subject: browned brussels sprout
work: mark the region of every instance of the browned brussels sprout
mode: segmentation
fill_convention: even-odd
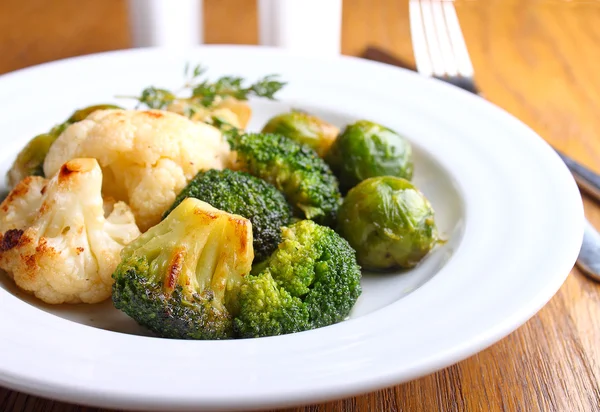
[[[51,146],[64,130],[70,125],[85,119],[88,115],[97,110],[110,109],[120,109],[120,107],[114,105],[105,104],[101,105],[96,105],[77,110],[64,122],[53,127],[48,133],[44,133],[36,136],[28,142],[26,146],[20,151],[7,174],[7,183],[10,190],[24,178],[31,175],[43,176],[43,164],[46,156]]]
[[[397,268],[411,268],[417,265],[432,249],[439,241],[432,206],[423,194],[406,179],[388,176],[382,176],[366,179],[350,190],[338,212],[338,223],[337,230],[350,244],[356,250],[358,263],[365,269],[383,270]]]
[[[298,111],[292,111],[287,113],[283,113],[271,118],[263,128],[261,133],[270,133],[283,135],[299,143],[306,144],[317,152],[320,157],[324,157],[335,140],[340,130],[335,126],[313,115]]]
[[[409,142],[403,137],[394,131],[377,123],[365,120],[361,120],[347,126],[332,146],[326,158],[333,172],[339,178],[341,191],[346,192],[364,179],[377,176],[393,176],[411,180],[413,173],[412,148]]]

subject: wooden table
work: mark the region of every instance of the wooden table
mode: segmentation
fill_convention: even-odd
[[[459,0],[456,6],[481,88],[489,100],[521,119],[552,144],[596,171],[600,170],[600,5],[598,1]],[[366,395],[315,406],[293,409],[297,411],[434,411],[442,410],[575,411],[600,410],[600,286],[574,269],[558,294],[529,322],[505,339],[465,361],[420,380]],[[3,0],[0,4],[0,73],[64,57],[129,47],[125,3],[120,0],[89,1],[83,0]],[[343,54],[360,55],[368,44],[380,46],[412,63],[406,0],[344,0]],[[256,43],[256,8],[253,0],[205,0],[207,43]],[[0,388],[0,411],[98,411],[46,400]],[[584,198],[586,215],[600,228],[600,207]]]

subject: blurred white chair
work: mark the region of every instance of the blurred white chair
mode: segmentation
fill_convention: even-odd
[[[279,47],[303,53],[319,55],[340,54],[341,43],[342,0],[258,0],[259,41],[260,45]],[[203,8],[202,0],[128,0],[130,25],[134,47],[146,47],[157,46],[175,48],[184,48],[203,43]]]

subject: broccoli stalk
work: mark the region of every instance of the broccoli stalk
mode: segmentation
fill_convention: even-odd
[[[189,339],[227,339],[233,336],[233,318],[238,312],[238,293],[244,277],[250,270],[254,255],[252,243],[252,230],[250,221],[242,217],[221,211],[200,200],[189,198],[182,202],[162,221],[125,247],[121,254],[122,260],[113,275],[113,302],[116,307],[159,336],[168,338]]]
[[[321,226],[310,220],[302,220],[282,230],[283,241],[269,259],[254,267],[251,275],[246,278],[241,287],[239,298],[239,313],[234,321],[236,335],[245,338],[278,335],[298,332],[330,325],[345,320],[361,293],[361,272],[356,260],[354,251],[345,240],[330,228]]]

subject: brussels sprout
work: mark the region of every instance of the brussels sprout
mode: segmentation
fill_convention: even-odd
[[[241,100],[236,99],[231,97],[227,97],[218,103],[213,111],[215,112],[220,111],[226,110],[230,111],[235,118],[235,123],[237,128],[245,129],[249,122],[252,114],[252,110],[250,106],[247,101]]]
[[[42,167],[45,157],[56,137],[49,133],[45,133],[34,137],[19,153],[7,175],[7,181],[9,188],[12,188],[24,178],[31,175],[38,176],[43,176],[43,169]]]
[[[326,158],[332,170],[340,180],[340,187],[344,193],[363,180],[374,176],[393,176],[411,180],[413,173],[412,150],[410,143],[403,137],[391,129],[367,120],[361,120],[347,126],[332,146]]]
[[[411,268],[417,265],[439,241],[432,207],[424,195],[407,180],[390,176],[367,178],[349,191],[338,213],[338,223],[337,230],[357,252],[357,259],[362,268],[380,270],[398,268]]]
[[[10,190],[24,178],[31,175],[44,176],[43,169],[43,164],[46,156],[52,144],[69,125],[85,119],[88,115],[97,110],[108,109],[120,109],[119,106],[105,104],[103,105],[96,105],[77,110],[64,122],[53,127],[48,133],[40,134],[31,139],[25,147],[20,151],[7,174],[7,184]]]
[[[299,111],[290,111],[292,112],[280,114],[270,119],[262,129],[262,133],[270,133],[279,134],[287,137],[300,143],[306,144],[317,152],[320,157],[324,157],[335,140],[340,130],[335,126],[315,116]]]
[[[75,123],[85,119],[89,115],[95,111],[99,110],[118,109],[123,109],[117,105],[107,104],[101,104],[99,105],[93,105],[82,109],[76,110],[66,122],[67,126],[73,123]]]

